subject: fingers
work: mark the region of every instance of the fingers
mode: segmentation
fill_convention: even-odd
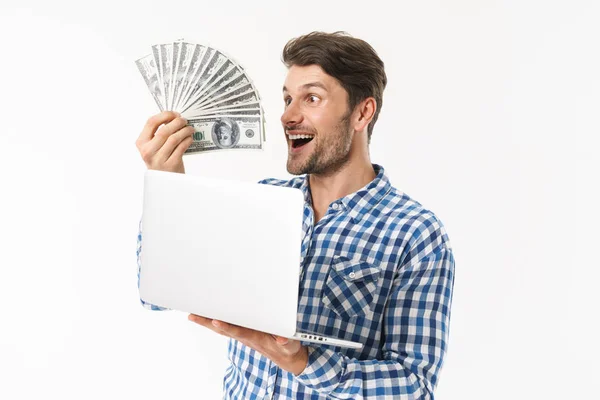
[[[228,336],[223,332],[212,324],[212,320],[210,319],[199,316],[198,315],[190,314],[187,319],[205,327],[219,334],[224,336]]]
[[[160,156],[161,161],[165,161],[170,155],[180,140],[175,143],[172,142],[177,139],[170,139],[174,134],[179,132],[182,128],[186,127],[187,121],[181,117],[177,117],[159,128],[152,139],[144,145],[144,155],[148,158],[154,158],[156,154]],[[162,150],[163,146],[171,147],[169,149]]]
[[[276,362],[280,360],[284,362],[299,352],[302,348],[301,342],[297,341],[239,326],[190,314],[188,319],[201,325],[221,335],[232,338],[252,348],[260,353]]]
[[[222,321],[214,320],[193,314],[188,315],[189,320],[197,323],[220,334],[233,338],[244,343],[259,343],[263,336],[272,336],[261,332],[231,324],[226,323]]]
[[[278,344],[283,346],[288,344],[290,342],[288,338],[286,338],[272,335],[277,343]]]
[[[167,160],[166,163],[175,163],[179,162],[182,158],[185,152],[193,142],[193,138],[194,128],[189,126],[184,128],[184,130],[188,130],[191,132],[184,137],[184,138],[177,146],[173,151],[171,155]]]
[[[231,337],[241,341],[247,340],[256,342],[258,332],[250,329],[241,327],[236,325],[226,323],[221,321],[213,320],[212,325],[221,332],[222,332]]]
[[[181,142],[188,137],[191,137],[194,132],[194,128],[191,126],[186,126],[187,122],[184,118],[177,118],[168,125],[165,126],[165,132],[163,133],[159,130],[158,135],[164,135],[163,143],[156,154],[157,161],[166,163],[173,153],[174,151]],[[173,126],[169,125],[173,124]]]
[[[187,137],[191,137],[195,129],[190,126],[186,126],[187,122],[184,118],[178,117],[159,128],[152,139],[144,144],[140,150],[142,157],[148,168],[164,170],[174,170],[183,165],[181,157],[167,164],[167,161],[171,156],[176,147]],[[190,143],[185,143],[189,146]]]
[[[136,146],[140,149],[144,145],[150,141],[153,137],[158,128],[162,125],[170,122],[179,116],[179,114],[172,111],[166,111],[155,115],[149,118],[146,123],[136,142]]]

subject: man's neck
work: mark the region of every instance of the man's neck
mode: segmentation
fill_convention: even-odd
[[[372,181],[376,175],[369,158],[359,161],[361,162],[348,163],[334,173],[325,175],[318,175],[312,174],[308,175],[310,187],[313,207],[315,214],[315,223],[319,221],[325,213],[329,205],[334,201],[357,191]]]

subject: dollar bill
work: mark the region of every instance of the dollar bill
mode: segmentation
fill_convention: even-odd
[[[164,44],[164,50],[161,54],[161,60],[163,68],[163,80],[166,97],[167,107],[168,110],[172,110],[171,86],[172,72],[172,60],[173,44]]]
[[[194,102],[200,98],[202,89],[204,88],[212,76],[228,59],[220,52],[215,49],[213,56],[206,66],[204,72],[200,76],[197,81],[193,84],[192,89],[188,94],[189,97],[188,104]]]
[[[211,117],[188,120],[188,124],[194,127],[193,141],[184,154],[189,154],[209,151],[229,149],[263,149],[263,120],[262,116],[216,116]]]
[[[221,93],[224,93],[223,88],[231,88],[245,82],[249,82],[243,71],[233,66],[230,70],[218,76],[210,86],[207,85],[202,91],[198,97],[198,99],[193,102],[194,107],[212,102],[215,96]]]
[[[260,96],[254,84],[241,66],[224,52],[205,45],[189,43],[182,39],[169,43],[153,45],[151,54],[136,60],[136,65],[160,110],[172,110],[180,112],[195,129],[193,142],[186,154],[225,149],[261,149],[265,139],[265,119]]]
[[[223,111],[224,112],[228,110],[234,111],[243,110],[257,109],[261,107],[261,103],[256,101],[257,102],[239,104],[213,108],[198,110],[199,112],[208,113],[214,113]]]
[[[207,63],[211,56],[211,49],[204,45],[196,44],[191,56],[190,64],[186,73],[186,78],[183,83],[181,90],[180,99],[177,107],[177,111],[181,111],[189,98],[188,94],[195,80],[202,74]]]
[[[196,118],[209,116],[213,117],[214,116],[260,116],[262,112],[262,108],[255,108],[251,109],[231,109],[220,111],[209,111],[201,113],[193,117],[194,119]]]
[[[171,65],[170,87],[170,91],[169,96],[171,100],[170,109],[175,111],[175,91],[176,81],[180,60],[180,56],[182,45],[182,41],[176,41],[171,46],[172,52],[170,65]]]
[[[144,80],[149,90],[161,112],[165,110],[163,94],[156,67],[153,55],[150,54],[135,61],[136,65]]]
[[[259,103],[257,94],[254,89],[251,89],[246,92],[227,97],[216,101],[210,102],[205,105],[195,108],[195,110],[217,109],[221,108],[234,107],[238,105],[250,104],[254,104]]]
[[[253,86],[245,74],[219,88],[213,93],[205,99],[200,99],[196,102],[182,111],[186,113],[188,109],[192,115],[198,110],[211,103],[215,103],[217,101],[225,99],[229,99],[233,97],[247,92],[251,90],[255,90]]]
[[[233,64],[230,60],[226,60],[218,69],[213,72],[207,80],[203,88],[194,95],[198,98],[206,97],[204,95],[214,87],[222,85],[222,81],[227,77],[231,76],[236,73],[237,68]]]
[[[199,82],[201,78],[204,74],[207,67],[209,63],[212,59],[215,53],[213,49],[209,47],[205,47],[204,51],[201,58],[196,65],[192,74],[188,76],[187,87],[183,95],[181,110],[185,109],[186,105],[189,101],[191,93],[198,89]]]
[[[181,42],[180,51],[179,50],[180,57],[177,63],[176,70],[177,71],[173,81],[174,89],[174,110],[178,110],[182,92],[186,81],[187,81],[187,77],[197,45],[185,42]]]
[[[166,109],[171,111],[172,105],[170,95],[171,78],[172,48],[172,43],[166,44],[153,45],[152,48],[155,61],[157,65],[158,74],[162,85]]]
[[[161,89],[163,103],[165,111],[167,106],[166,100],[166,96],[164,90],[164,85],[162,77],[162,64],[160,61],[160,45],[153,45],[151,48],[155,66],[156,66],[156,72]]]

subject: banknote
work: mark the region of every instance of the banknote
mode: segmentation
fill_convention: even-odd
[[[172,42],[167,44],[161,44],[152,46],[154,56],[160,76],[165,102],[165,106],[167,110],[172,110],[172,105],[170,96],[171,82],[172,77],[171,73],[172,53]]]
[[[152,53],[146,56],[135,61],[139,71],[141,74],[150,92],[158,106],[161,111],[165,110],[164,102],[164,98],[162,93],[162,89]]]
[[[236,109],[231,109],[216,111],[206,111],[198,114],[192,118],[197,120],[197,118],[209,116],[213,117],[218,116],[260,116],[262,112],[262,108],[241,109],[240,108]]]
[[[194,108],[195,110],[214,109],[237,106],[238,105],[250,104],[259,103],[257,94],[255,90],[252,88],[245,92],[237,94],[233,96],[218,100],[209,102],[209,103]]]
[[[192,65],[194,58],[200,50],[198,49],[198,45],[192,43],[180,42],[180,57],[177,62],[176,71],[177,71],[173,81],[174,89],[174,110],[178,109],[184,87],[187,81],[187,77],[189,73],[189,70]]]
[[[171,61],[170,63],[171,67],[170,90],[169,96],[171,100],[170,108],[172,111],[175,107],[175,92],[176,80],[178,71],[177,71],[180,61],[180,55],[182,46],[182,42],[174,42],[171,46],[172,51],[171,56]]]
[[[243,72],[234,66],[232,69],[218,77],[214,84],[210,86],[207,85],[202,91],[198,97],[199,100],[193,100],[193,107],[197,108],[201,106],[206,106],[213,102],[214,98],[243,83],[247,83],[250,81]]]
[[[209,108],[207,105],[213,104],[217,101],[231,98],[254,89],[254,87],[247,77],[244,75],[234,81],[221,87],[205,99],[199,99],[197,102],[186,108],[183,111],[192,115],[196,112],[196,110]]]
[[[186,74],[186,78],[183,83],[176,111],[180,111],[184,109],[184,106],[187,102],[189,98],[189,92],[192,88],[192,85],[204,71],[206,65],[212,54],[213,50],[205,46],[198,44],[196,44],[191,56],[190,64]]]
[[[242,110],[257,109],[261,107],[261,103],[257,101],[253,102],[239,104],[229,105],[201,110],[197,111],[207,113],[223,112],[228,110],[235,111]]]
[[[192,85],[191,91],[188,92],[189,99],[187,104],[195,102],[200,98],[202,91],[212,76],[212,74],[220,68],[227,60],[225,56],[218,51],[214,51],[214,53],[211,58],[208,62],[202,74],[198,78]]]
[[[206,44],[192,43],[182,39],[166,43],[151,45],[151,53],[135,60],[136,66],[159,109],[178,111],[194,128],[193,142],[185,154],[190,154],[208,151],[234,149],[261,149],[266,138],[264,112],[258,90],[242,65],[224,52]]]
[[[186,154],[215,150],[232,149],[262,149],[263,143],[263,130],[262,118],[259,116],[219,116],[210,118],[201,118],[192,120],[188,120],[189,125],[193,126],[195,130],[192,143],[185,153]]]

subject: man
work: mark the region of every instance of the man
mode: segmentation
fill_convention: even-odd
[[[367,42],[339,33],[330,34],[315,32],[289,41],[283,50],[283,59],[288,71],[283,90],[284,110],[281,119],[288,145],[287,171],[298,176],[289,181],[266,179],[260,183],[299,188],[305,195],[304,223],[298,317],[298,330],[364,343],[362,350],[315,345],[281,338],[193,315],[189,319],[231,339],[229,343],[229,365],[224,381],[225,398],[233,399],[266,398],[325,399],[432,399],[447,346],[454,273],[454,260],[449,240],[442,224],[434,214],[391,185],[382,166],[371,163],[368,152],[371,135],[381,107],[386,80],[383,63]],[[136,143],[148,168],[185,173],[181,155],[190,143],[191,129],[185,126],[185,120],[167,112],[151,118]],[[141,249],[141,229],[137,254]],[[141,300],[147,308],[157,308]]]

